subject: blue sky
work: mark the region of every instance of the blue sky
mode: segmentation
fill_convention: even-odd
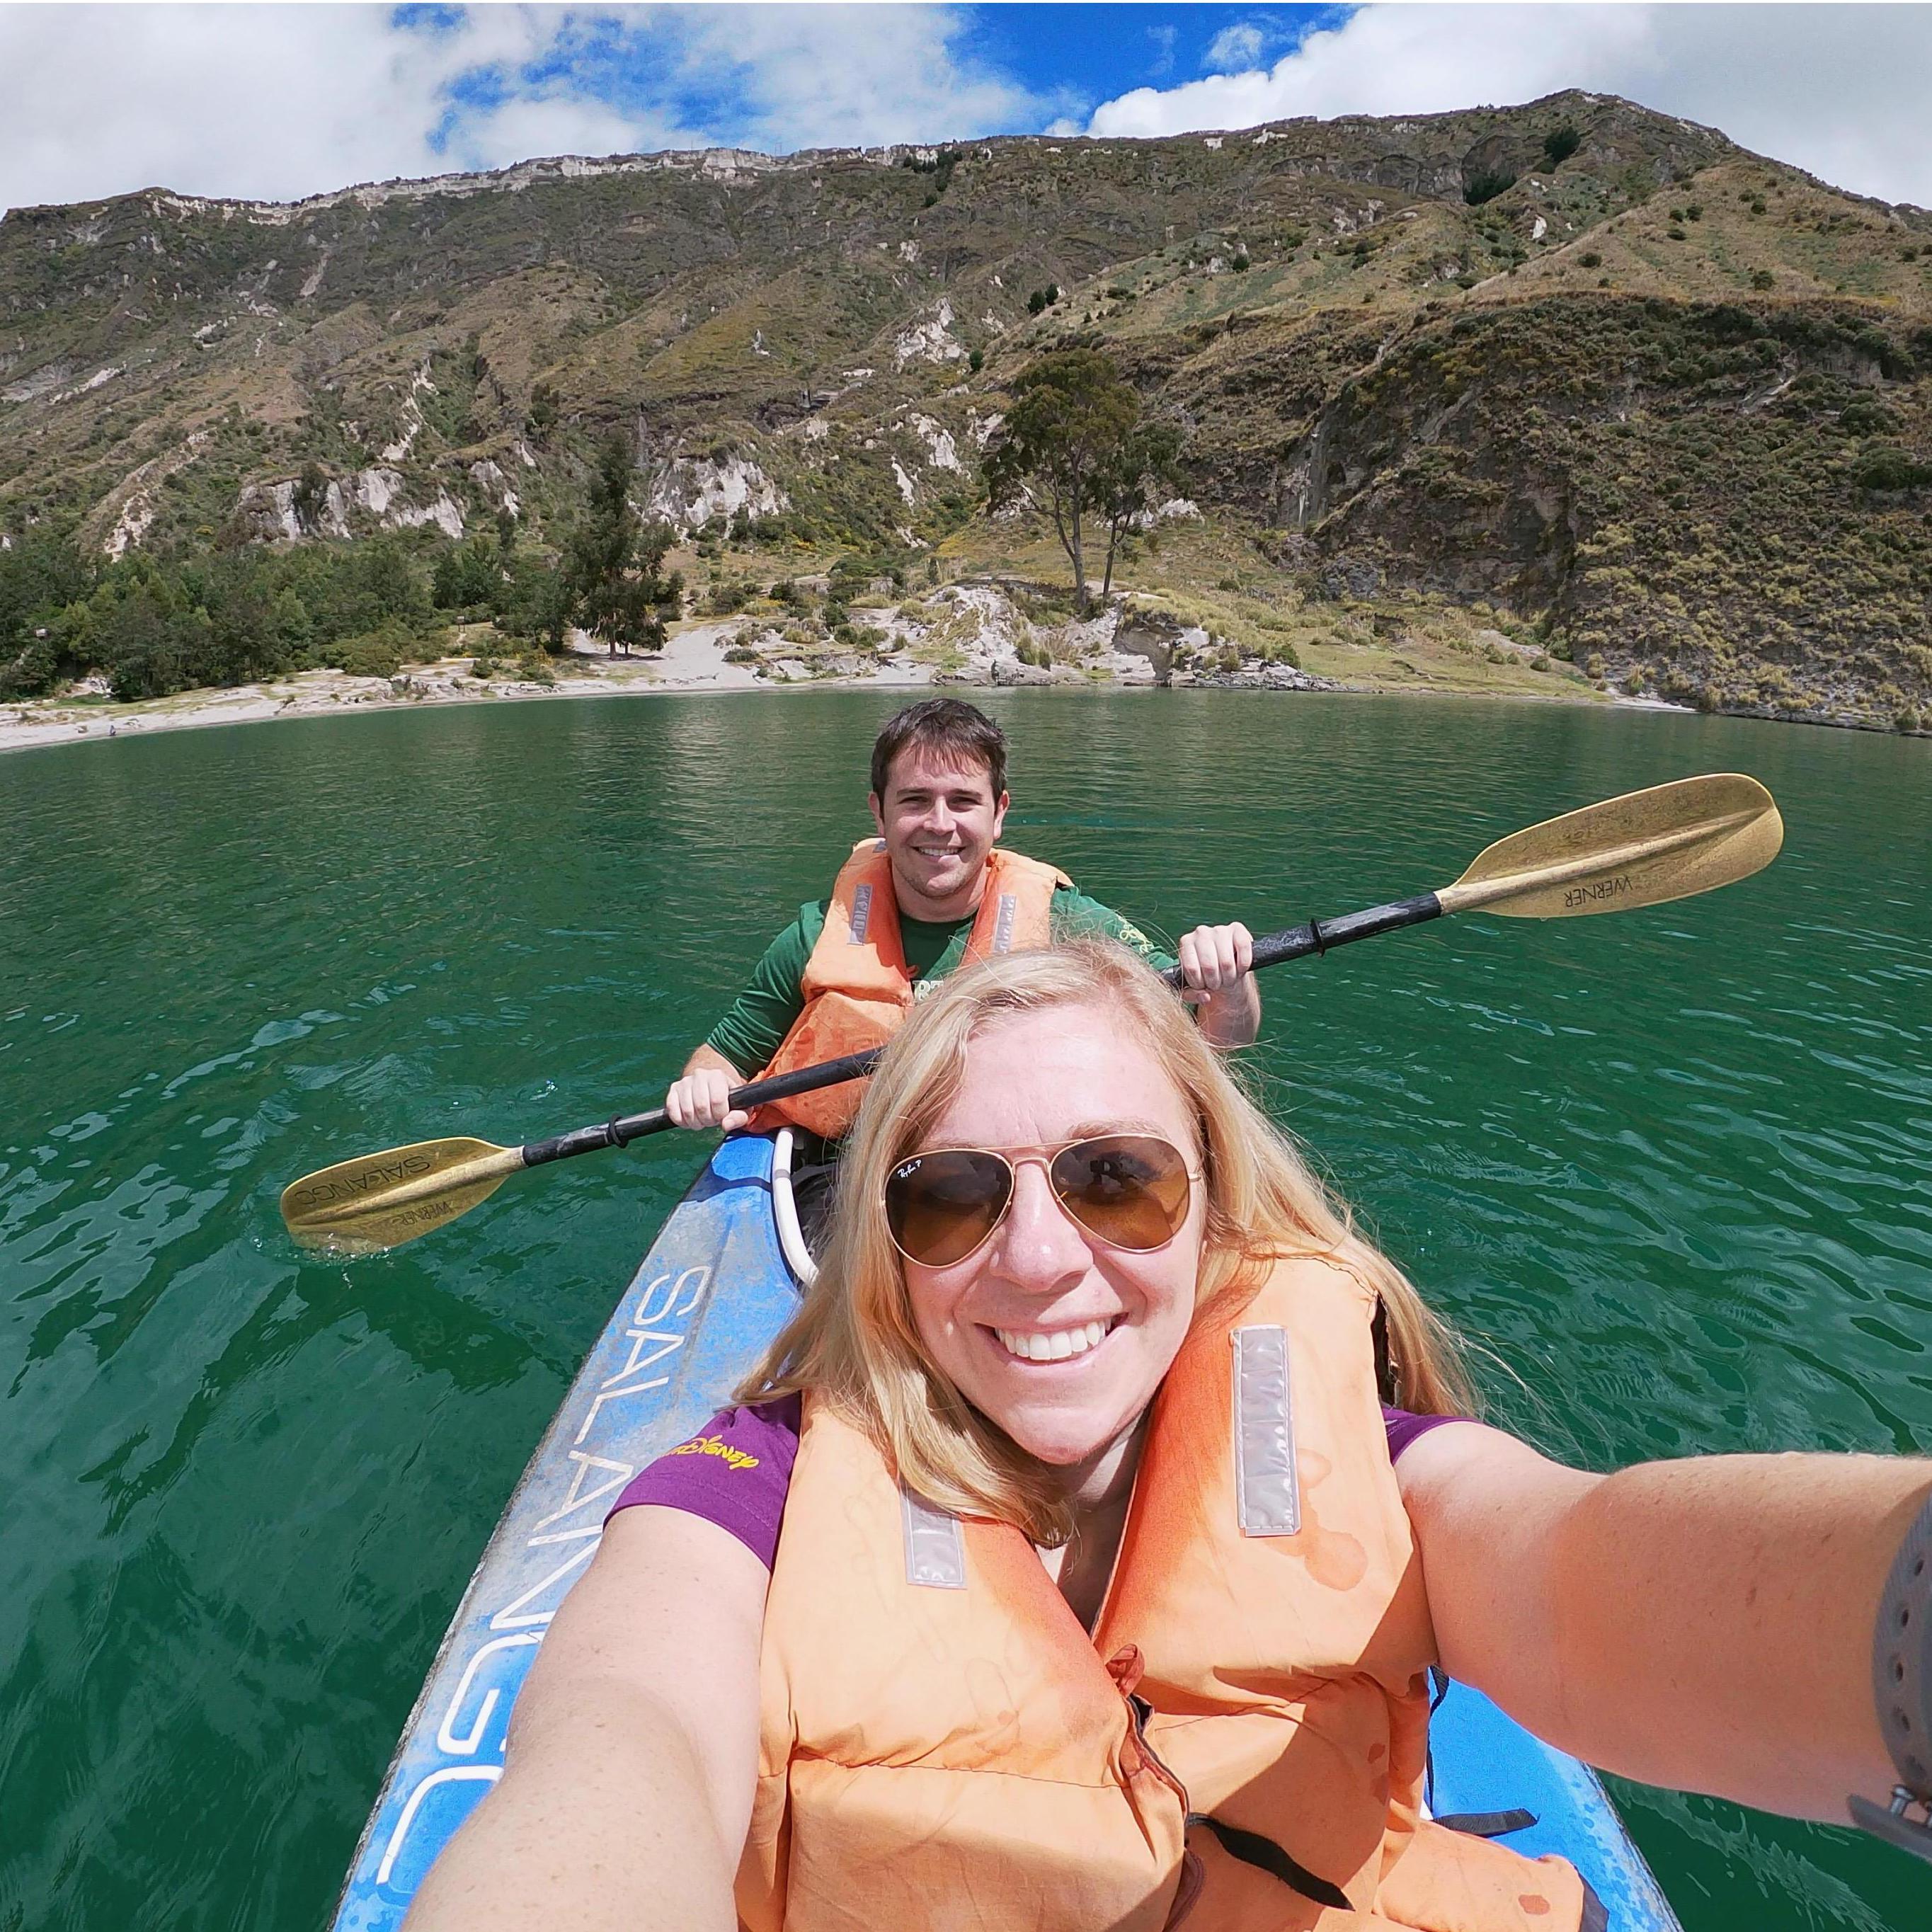
[[[1338,26],[1356,10],[1351,5],[1094,4],[973,6],[961,10],[970,18],[969,40],[988,60],[1012,72],[1032,91],[1046,94],[1058,88],[1074,92],[1089,112],[1105,100],[1138,87],[1170,87],[1179,80],[1276,60],[1298,46],[1307,32],[1320,26]]]
[[[902,140],[1069,129],[1108,100],[1131,92],[1268,65],[1294,50],[1311,31],[1342,26],[1356,9],[1350,5],[1125,4],[1108,4],[938,5],[922,10],[954,70],[1002,86],[995,112],[967,111],[954,125],[943,118],[895,134]],[[432,144],[440,152],[460,150],[466,128],[523,92],[563,91],[642,121],[694,130],[714,142],[772,146],[774,128],[763,108],[760,54],[771,23],[790,17],[808,26],[812,9],[752,4],[731,10],[760,28],[737,52],[718,38],[715,10],[674,6],[575,11],[530,58],[469,68],[453,75]],[[430,41],[459,41],[471,21],[470,10],[450,4],[396,7],[390,18],[402,32]],[[862,14],[850,32],[870,38]]]
[[[1932,206],[1932,143],[1924,140],[1924,76],[1932,71],[1932,5],[1578,4],[1266,5],[559,5],[28,4],[0,3],[0,206],[86,201],[153,186],[209,196],[288,200],[380,178],[496,168],[541,155],[604,155],[722,144],[766,150],[941,142],[1019,131],[1142,137],[1246,126],[1296,116],[1412,115],[1529,100],[1570,86],[1618,95],[1720,128],[1742,143],[1861,193]]]
[[[1341,25],[1356,8],[1348,5],[1122,4],[970,4],[944,9],[955,24],[948,40],[957,59],[1016,82],[1014,124],[1002,130],[976,126],[962,133],[1039,131],[1041,102],[1070,118],[1129,91],[1271,63],[1297,47],[1311,30]],[[670,7],[622,16],[586,16],[513,74],[487,66],[460,75],[452,85],[451,131],[468,111],[497,105],[518,85],[566,83],[622,111],[671,107],[682,122],[731,136],[745,104],[743,63],[690,59],[696,22],[684,10]],[[459,34],[468,16],[461,6],[398,7],[391,16],[400,28],[433,38]],[[746,14],[797,12],[785,7],[746,7]]]

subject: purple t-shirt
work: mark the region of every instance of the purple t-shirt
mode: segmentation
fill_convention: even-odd
[[[625,1488],[610,1514],[640,1504],[672,1508],[711,1520],[736,1538],[769,1568],[773,1562],[801,1426],[801,1400],[796,1395],[767,1403],[731,1408],[720,1412],[697,1435],[639,1472]],[[1384,1406],[1382,1411],[1391,1462],[1420,1436],[1455,1418],[1416,1414]]]

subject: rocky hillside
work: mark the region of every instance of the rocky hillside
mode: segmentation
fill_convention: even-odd
[[[1600,680],[1712,707],[1890,724],[1932,704],[1932,215],[1847,196],[1696,126],[1575,92],[1523,106],[1408,119],[1344,118],[1148,142],[1014,138],[915,150],[704,153],[534,163],[499,174],[357,188],[289,206],[190,200],[158,190],[75,208],[14,210],[0,221],[0,543],[40,522],[73,519],[106,552],[332,538],[407,526],[458,536],[484,520],[541,530],[575,500],[591,440],[615,423],[635,432],[640,502],[686,530],[787,545],[1019,554],[1037,532],[982,518],[977,460],[1011,380],[1032,354],[1072,336],[1098,340],[1189,437],[1185,498],[1172,508],[1214,532],[1226,592],[1327,604],[1366,628],[1445,604],[1479,608]]]

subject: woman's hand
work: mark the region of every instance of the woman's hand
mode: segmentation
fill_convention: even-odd
[[[1932,1485],[1932,1464],[1922,1460],[1828,1454],[1701,1457],[1636,1466],[1604,1477],[1562,1467],[1500,1431],[1462,1423],[1435,1430],[1410,1444],[1396,1467],[1420,1556],[1440,1660],[1450,1675],[1482,1689],[1538,1736],[1600,1766],[1648,1784],[1711,1793],[1772,1810],[1844,1823],[1852,1792],[1884,1802],[1896,1778],[1874,1709],[1870,1664],[1879,1598],[1897,1550]]]
[[[704,1932],[735,1932],[733,1886],[749,1820],[758,1768],[759,1657],[768,1572],[736,1538],[708,1520],[647,1505],[625,1510],[611,1521],[596,1558],[555,1616],[513,1711],[505,1774],[436,1862],[409,1914],[405,1932],[632,1932],[642,1922]]]

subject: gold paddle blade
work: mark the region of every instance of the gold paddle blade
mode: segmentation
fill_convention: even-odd
[[[502,1148],[479,1138],[459,1137],[414,1144],[345,1161],[308,1174],[290,1184],[280,1196],[280,1210],[290,1234],[303,1246],[349,1256],[380,1252],[441,1228],[479,1203],[524,1165],[521,1148]]]
[[[1551,918],[1620,911],[1694,896],[1746,878],[1768,864],[1781,848],[1784,827],[1777,806],[1766,788],[1748,776],[1728,772],[1682,779],[1604,801],[1520,831],[1486,848],[1456,883],[1437,893],[1444,914],[1478,908],[1509,916]]]

